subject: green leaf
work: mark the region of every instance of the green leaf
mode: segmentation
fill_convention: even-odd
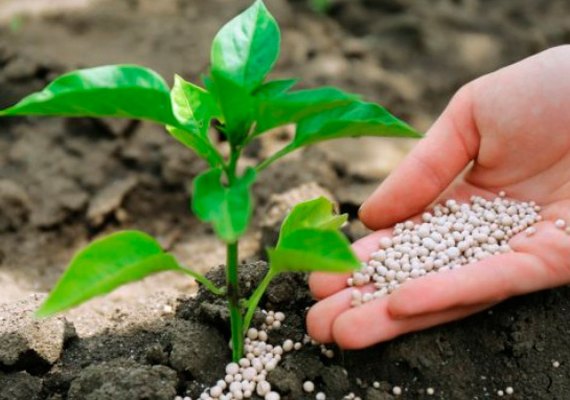
[[[356,102],[349,105],[332,109],[302,120],[298,123],[295,137],[291,145],[295,148],[326,140],[345,137],[374,136],[388,136],[417,138],[422,137],[414,129],[388,112],[385,108],[372,103]]]
[[[268,250],[270,268],[276,273],[287,271],[316,271],[343,272],[359,268],[360,263],[351,248],[349,242],[343,234],[338,230],[347,219],[347,215],[334,215],[333,210],[333,203],[322,196],[296,205],[286,218],[282,225],[277,246]]]
[[[221,117],[221,111],[212,96],[205,89],[186,81],[178,75],[175,75],[175,82],[171,94],[172,105],[174,114],[183,126],[197,127],[202,136],[206,136],[209,125],[212,119]]]
[[[141,279],[151,274],[168,270],[184,271],[170,254],[164,252],[156,240],[144,233],[136,231],[122,231],[97,240],[92,243],[75,255],[66,271],[62,276],[48,297],[35,314],[39,317],[46,317],[76,306],[94,297],[105,294],[124,284]]]
[[[304,117],[298,122],[295,137],[290,143],[255,167],[258,172],[266,168],[274,162],[295,150],[301,147],[322,141],[346,137],[377,136],[384,136],[418,138],[423,137],[406,123],[393,116],[384,108],[375,104],[357,101],[348,104],[334,107],[316,114]]]
[[[180,124],[186,128],[183,129],[172,126],[165,127],[171,135],[187,147],[192,149],[203,158],[207,160],[211,167],[215,167],[223,164],[223,160],[208,136],[208,128],[211,120],[215,118],[221,118],[221,111],[210,93],[176,75],[174,86],[170,94],[172,103],[173,112]]]
[[[267,250],[271,269],[277,272],[296,271],[348,272],[360,268],[360,262],[352,250],[349,242],[342,233],[332,230],[325,230],[309,228],[296,230],[281,239],[278,247]]]
[[[223,115],[222,119],[223,123],[221,129],[230,143],[234,146],[239,146],[244,142],[250,131],[254,119],[255,107],[254,98],[247,90],[233,82],[221,76],[214,75],[212,79],[206,79],[205,81],[209,91],[215,99]]]
[[[263,84],[253,91],[253,95],[259,98],[271,98],[283,94],[293,87],[297,83],[298,79],[284,79],[280,80],[275,80],[267,82]]]
[[[75,71],[61,76],[51,83],[43,90],[28,96],[15,105],[0,112],[0,116],[27,115],[37,115],[79,117],[109,117],[132,118],[149,120],[163,124],[174,125],[178,124],[172,112],[170,101],[169,88],[162,78],[152,70],[132,65],[113,65]]]
[[[319,197],[314,199],[300,203],[294,206],[290,213],[286,217],[281,227],[279,241],[277,246],[278,248],[282,238],[287,236],[297,230],[305,228],[313,228],[323,230],[338,230],[348,219],[348,214],[338,215],[334,215],[334,204],[329,200],[324,197]]]
[[[297,122],[307,117],[315,115],[334,108],[352,103],[358,100],[358,96],[347,93],[332,87],[320,87],[322,88],[302,90],[283,94],[267,99],[263,98],[259,100],[259,107],[256,130],[256,133],[259,134],[278,126]]]
[[[222,157],[213,145],[207,136],[202,136],[196,132],[192,132],[171,126],[166,126],[168,133],[178,141],[187,147],[195,151],[198,155],[206,160],[212,168],[220,165],[224,162]]]
[[[222,184],[222,170],[218,168],[204,172],[193,180],[192,210],[202,221],[212,223],[214,230],[220,238],[229,243],[235,242],[247,229],[253,210],[251,193],[250,189],[256,177],[255,170],[251,168],[247,169],[244,175],[228,185]]]
[[[280,39],[280,33],[278,25],[261,0],[257,0],[252,6],[226,24],[218,33],[213,41],[211,53],[212,74],[222,76],[250,92],[262,82],[275,63],[279,55]]]

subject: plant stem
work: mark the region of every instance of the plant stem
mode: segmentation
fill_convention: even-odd
[[[204,276],[196,272],[190,270],[186,268],[181,267],[184,273],[190,276],[205,287],[211,292],[216,295],[222,296],[226,293],[225,289],[217,287],[215,284]]]
[[[262,281],[251,296],[248,301],[248,308],[245,317],[243,325],[243,333],[245,334],[249,328],[258,304],[272,279],[278,274],[270,268],[266,274]]]
[[[228,183],[233,183],[236,178],[236,175],[237,163],[239,159],[241,153],[241,149],[237,147],[232,146],[231,149],[230,158],[227,170],[226,172],[228,180]]]
[[[227,261],[226,268],[227,294],[230,312],[232,349],[232,360],[237,363],[243,354],[243,318],[240,303],[240,297],[238,279],[238,242],[236,242],[227,244]]]
[[[256,172],[258,172],[258,173],[266,168],[279,158],[283,157],[289,153],[295,150],[296,148],[288,145],[283,148],[272,155],[259,164],[256,168]]]

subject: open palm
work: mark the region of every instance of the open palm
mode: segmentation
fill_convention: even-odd
[[[444,112],[428,132],[427,136],[362,206],[360,217],[367,226],[378,231],[354,244],[355,250],[364,261],[377,248],[378,238],[391,235],[391,227],[397,222],[415,217],[434,202],[448,197],[466,201],[474,194],[491,197],[504,190],[510,198],[536,201],[542,208],[543,222],[536,224],[537,232],[534,236],[516,235],[509,243],[514,252],[494,256],[446,273],[434,274],[408,282],[389,296],[372,301],[356,308],[350,308],[350,289],[346,289],[346,276],[315,273],[311,275],[309,283],[314,296],[320,300],[310,311],[307,318],[308,334],[322,342],[336,341],[343,348],[362,348],[400,335],[464,317],[486,308],[509,297],[570,283],[570,235],[554,226],[553,221],[560,218],[570,221],[570,46],[560,46],[546,51],[469,83],[456,94]]]

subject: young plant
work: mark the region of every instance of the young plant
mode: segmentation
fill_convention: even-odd
[[[322,141],[341,137],[374,136],[419,137],[413,129],[378,105],[362,101],[359,97],[331,87],[294,91],[295,79],[265,80],[279,56],[280,34],[278,25],[261,0],[257,0],[248,9],[225,25],[214,38],[211,51],[211,66],[209,75],[203,78],[205,89],[176,76],[171,90],[162,78],[151,70],[136,65],[113,65],[75,71],[59,77],[40,92],[32,94],[13,106],[0,112],[0,116],[35,115],[77,117],[111,117],[149,120],[163,125],[174,138],[208,162],[209,168],[193,181],[192,210],[202,221],[210,223],[217,235],[227,245],[226,286],[221,288],[202,276],[180,265],[171,254],[164,252],[156,240],[141,231],[122,231],[95,241],[78,253],[37,313],[42,318],[76,306],[92,298],[109,292],[122,285],[161,271],[172,270],[189,275],[216,294],[227,298],[230,310],[233,359],[237,361],[243,353],[243,335],[267,286],[276,275],[288,271],[349,271],[359,267],[359,262],[339,229],[347,216],[335,216],[330,201],[320,198],[297,205],[283,223],[278,242],[274,248],[268,249],[269,269],[264,279],[249,299],[242,299],[238,282],[238,241],[248,227],[253,209],[251,188],[259,173],[276,160],[297,149]],[[265,132],[286,124],[296,124],[296,133],[291,142],[255,167],[240,170],[237,165],[243,149]],[[224,158],[207,135],[211,122],[215,121],[230,145],[229,157]]]

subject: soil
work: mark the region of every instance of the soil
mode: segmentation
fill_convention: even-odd
[[[73,253],[93,238],[122,228],[142,229],[156,236],[183,263],[203,272],[223,262],[223,249],[214,239],[211,231],[188,212],[189,182],[205,165],[153,125],[127,121],[18,118],[0,120],[0,305],[51,289]],[[267,0],[283,29],[283,52],[274,77],[302,77],[302,86],[336,85],[379,102],[424,131],[463,83],[548,47],[570,41],[569,4],[566,0],[530,1],[438,0],[430,3],[407,0],[332,0],[329,13],[320,15],[310,10],[305,0]],[[334,360],[323,359],[318,348],[303,350],[289,357],[273,375],[273,381],[289,399],[301,398],[299,377],[311,377],[333,400],[352,390],[369,399],[389,399],[391,384],[404,388],[403,398],[421,398],[427,386],[436,388],[435,398],[454,399],[495,398],[497,390],[513,385],[516,399],[566,399],[570,397],[569,288],[563,288],[514,299],[467,320],[415,334],[360,352],[338,352]],[[67,339],[61,359],[34,367],[23,361],[15,367],[0,363],[0,399],[160,399],[200,391],[203,384],[212,384],[228,357],[224,310],[211,301],[183,300],[173,316],[176,298],[196,292],[195,285],[172,274],[163,274],[123,289],[71,312],[66,318],[75,325],[76,335]],[[52,77],[74,68],[116,63],[136,63],[148,66],[169,78],[176,72],[195,82],[207,68],[210,38],[223,23],[246,6],[250,1],[131,0],[53,1],[45,10],[35,1],[0,0],[0,108],[44,86]],[[410,149],[414,142],[374,139],[340,141],[312,147],[269,168],[254,189],[258,208],[254,226],[240,247],[243,260],[259,259],[261,230],[272,193],[284,193],[305,183],[316,183],[336,196],[341,210],[355,216],[360,203]],[[290,335],[303,335],[303,310],[311,301],[300,276],[283,276],[270,294],[267,306],[287,312]],[[247,154],[246,164],[257,161],[292,135],[288,128],[269,136]],[[347,231],[354,240],[368,232],[354,220]],[[375,379],[382,383],[379,391],[369,386]],[[207,347],[209,360],[199,358]],[[350,371],[347,378],[340,368]]]
[[[333,359],[323,356],[319,346],[305,345],[301,350],[287,354],[276,369],[267,378],[286,400],[314,398],[302,391],[302,382],[310,380],[331,399],[341,399],[351,391],[365,399],[395,399],[390,393],[393,386],[400,386],[406,399],[435,398],[426,394],[427,387],[435,388],[437,399],[478,399],[495,398],[497,391],[512,385],[515,391],[511,399],[565,399],[570,391],[568,357],[568,336],[570,325],[566,313],[570,306],[570,288],[562,288],[507,301],[490,311],[465,320],[405,337],[361,351],[342,351],[337,348]],[[151,322],[135,325],[120,334],[114,329],[84,338],[68,334],[62,355],[55,363],[40,370],[28,368],[28,372],[5,368],[0,373],[0,399],[116,399],[172,399],[176,395],[198,397],[200,393],[225,375],[224,369],[229,357],[228,314],[224,300],[200,289],[196,296],[180,300],[176,314],[155,319]],[[283,326],[270,334],[269,343],[280,344],[286,337],[300,342],[305,334],[304,321],[306,309],[312,302],[303,274],[285,274],[278,277],[269,288],[261,306],[266,309],[283,311],[287,316]],[[240,283],[247,296],[266,272],[266,263],[241,265]],[[224,282],[224,269],[218,268],[208,272],[208,277],[221,286]],[[28,352],[22,354],[19,365],[26,365],[26,359],[33,356]],[[554,359],[562,364],[557,369],[553,365]],[[380,382],[378,389],[373,386],[374,382]]]

